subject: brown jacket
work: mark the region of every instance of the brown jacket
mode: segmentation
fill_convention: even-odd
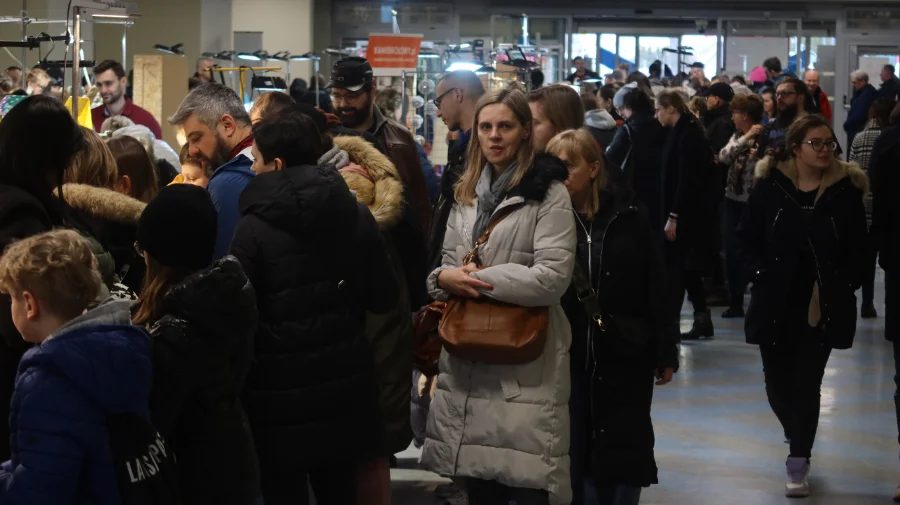
[[[377,107],[373,107],[376,127],[374,135],[385,149],[388,157],[397,169],[404,185],[407,201],[416,218],[417,223],[420,227],[424,237],[428,237],[428,230],[431,220],[431,206],[426,185],[414,139],[409,130],[398,122],[385,118]]]

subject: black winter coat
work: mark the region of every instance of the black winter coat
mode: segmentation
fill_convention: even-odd
[[[240,196],[241,217],[232,244],[232,253],[239,259],[256,291],[259,325],[255,339],[255,361],[245,388],[244,405],[253,430],[262,471],[280,466],[302,468],[376,456],[381,446],[382,423],[372,355],[365,332],[366,311],[383,313],[396,305],[398,289],[379,229],[368,209],[357,203],[339,174],[330,167],[297,166],[255,177]]]
[[[610,186],[601,193],[601,208],[591,222],[584,216],[578,216],[576,260],[580,268],[590,272],[608,327],[617,328],[628,343],[608,341],[606,335],[599,334],[572,288],[561,301],[572,328],[571,370],[573,379],[587,383],[589,392],[589,398],[571,400],[591,402],[591,419],[586,419],[595,435],[592,447],[593,473],[598,484],[644,486],[657,483],[657,470],[653,454],[654,436],[650,413],[654,383],[654,368],[678,368],[677,331],[666,318],[666,276],[658,234],[652,231],[644,209],[636,204],[633,192],[629,189]],[[586,240],[588,230],[592,241]]]
[[[677,214],[677,238],[675,243],[685,267],[696,270],[705,270],[717,259],[719,247],[717,239],[718,203],[723,194],[721,179],[715,169],[710,144],[697,119],[689,114],[682,114],[679,120],[669,133],[662,152],[663,206],[664,220],[671,213]]]
[[[624,173],[626,185],[635,191],[638,201],[647,208],[651,227],[655,230],[661,231],[665,223],[665,214],[663,209],[662,174],[661,170],[662,150],[668,133],[652,115],[634,113],[618,131],[605,152],[607,158],[612,164],[621,168]],[[628,158],[628,167],[623,166]]]
[[[12,321],[10,309],[10,296],[5,294],[0,294],[0,459],[7,461],[10,457],[10,441],[9,430],[10,404],[19,361],[29,346],[22,338]],[[30,194],[14,186],[0,185],[0,254],[14,241],[50,230],[53,226],[50,216],[42,204]]]
[[[885,318],[885,335],[888,340],[895,341],[900,333],[900,298],[900,272],[900,228],[900,201],[896,197],[900,192],[900,127],[900,123],[887,128],[877,140],[873,148],[869,169],[874,178],[874,202],[872,228],[872,233],[878,245],[880,264],[887,274],[885,278],[886,303]]]
[[[854,292],[861,284],[865,265],[867,232],[863,199],[868,183],[865,173],[857,166],[844,163],[836,159],[826,172],[811,215],[807,217],[798,204],[798,191],[795,184],[796,168],[793,162],[783,162],[774,167],[771,158],[765,158],[758,163],[756,170],[758,181],[751,195],[738,232],[741,260],[753,284],[750,302],[745,320],[746,342],[753,344],[771,344],[784,335],[790,320],[819,321],[818,325],[823,331],[825,344],[837,350],[852,347],[856,326],[857,306]],[[790,306],[788,295],[792,280],[799,270],[797,260],[805,249],[811,249],[816,275],[812,297],[806,314],[788,314],[786,308]]]
[[[448,220],[454,201],[454,186],[465,171],[465,161],[468,143],[454,146],[448,154],[448,162],[442,173],[439,192],[433,207],[430,230],[428,256],[429,273],[440,267],[442,260],[442,248]]]
[[[717,154],[721,149],[725,147],[736,131],[731,115],[730,107],[727,105],[723,105],[707,112],[703,117],[703,122],[707,138],[713,152]]]
[[[184,503],[206,503],[246,505],[261,496],[259,468],[251,431],[240,399],[253,359],[253,336],[257,326],[256,294],[235,257],[225,256],[206,269],[192,275],[169,290],[164,299],[165,316],[149,326],[153,342],[154,380],[150,403],[152,421],[176,456],[180,496]]]

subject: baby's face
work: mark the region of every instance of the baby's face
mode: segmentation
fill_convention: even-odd
[[[184,177],[184,183],[199,186],[203,188],[207,187],[209,180],[200,166],[192,163],[182,164],[182,173]]]

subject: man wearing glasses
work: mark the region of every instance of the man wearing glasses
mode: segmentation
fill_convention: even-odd
[[[350,57],[338,61],[333,65],[330,82],[325,88],[330,92],[335,112],[344,126],[359,132],[368,132],[375,136],[385,152],[398,171],[406,190],[406,199],[424,236],[426,237],[431,218],[431,206],[414,139],[409,130],[398,122],[385,117],[374,103],[377,91],[374,80],[372,67],[366,59],[359,57]]]
[[[453,202],[453,187],[465,169],[465,157],[473,124],[476,105],[485,92],[482,82],[474,72],[466,70],[459,70],[445,74],[436,87],[436,98],[433,102],[437,109],[437,115],[445,123],[449,130],[459,132],[459,139],[448,153],[448,162],[441,177],[440,190],[434,205],[429,242],[429,265],[432,270],[439,267],[442,259],[442,246],[448,218]]]
[[[777,112],[777,118],[766,126],[766,130],[760,135],[758,142],[757,157],[762,158],[768,154],[778,153],[785,149],[785,135],[790,126],[800,117],[807,114],[807,104],[811,103],[812,99],[805,83],[794,77],[784,77],[777,86],[775,96]],[[842,150],[838,143],[834,151],[836,156],[841,156]]]

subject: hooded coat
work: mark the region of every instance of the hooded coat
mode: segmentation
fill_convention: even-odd
[[[351,190],[355,191],[358,202],[368,206],[385,240],[392,273],[402,287],[396,305],[386,314],[366,314],[366,332],[372,346],[375,368],[379,380],[382,407],[385,417],[385,456],[406,450],[412,440],[412,431],[410,423],[410,378],[412,371],[412,343],[413,331],[411,313],[423,303],[426,269],[426,257],[419,230],[404,214],[403,185],[398,172],[388,158],[360,137],[335,137],[335,144],[349,155],[350,164],[339,171]],[[419,293],[417,304],[412,304],[410,293]]]
[[[51,230],[55,225],[47,208],[34,196],[20,188],[8,185],[0,185],[0,254],[14,241]],[[10,400],[13,390],[15,376],[20,359],[29,346],[21,337],[11,318],[9,296],[0,294],[0,419],[8,421]],[[112,257],[97,242],[88,236],[92,250],[98,258],[100,270],[107,288],[111,286],[115,277]],[[7,425],[0,420],[0,459],[6,460],[10,457],[9,446],[10,438],[6,432]],[[108,289],[102,289],[101,301],[109,294]],[[66,214],[71,211],[65,208]]]
[[[549,320],[544,352],[536,361],[519,365],[493,365],[469,361],[441,352],[437,387],[428,420],[421,462],[426,469],[447,477],[467,477],[495,481],[510,487],[547,490],[551,505],[568,504],[573,496],[569,476],[569,416],[571,328],[559,302],[569,286],[575,259],[575,225],[570,198],[562,182],[568,177],[568,170],[556,157],[539,154],[519,185],[511,190],[495,212],[509,206],[517,206],[494,230],[479,252],[485,268],[470,275],[494,287],[480,293],[497,301],[532,307],[549,306]],[[429,291],[436,300],[447,300],[450,294],[439,287],[436,279],[442,270],[458,268],[478,237],[472,236],[477,216],[476,206],[456,202],[451,212],[443,247],[443,264],[428,277]]]
[[[137,237],[137,225],[146,204],[136,199],[109,189],[80,184],[64,184],[63,191],[67,203],[76,212],[80,214],[90,226],[94,236],[112,256],[115,263],[115,271],[122,283],[136,292],[141,290],[146,267],[143,258],[138,256],[134,248],[134,243]]]
[[[137,413],[149,421],[148,402],[152,379],[151,343],[145,332],[131,324],[128,301],[109,301],[70,321],[44,342],[25,353],[19,366],[11,407],[10,436],[12,443],[12,460],[0,475],[0,499],[1,503],[72,505],[88,503],[99,505],[121,505],[121,500],[107,425],[108,414]]]
[[[209,267],[187,278],[169,290],[164,299],[165,315],[149,327],[153,341],[154,379],[150,405],[153,423],[173,451],[178,463],[176,467],[181,499],[186,503],[206,503],[248,505],[261,496],[257,458],[251,432],[240,397],[253,360],[253,338],[257,325],[256,294],[235,257],[227,256]]]
[[[616,121],[608,111],[603,109],[594,109],[585,113],[585,128],[590,132],[602,149],[607,149],[611,144],[617,132],[617,126]]]
[[[772,344],[782,337],[790,320],[803,319],[808,325],[823,329],[823,343],[834,349],[846,349],[852,346],[856,328],[857,304],[854,292],[860,287],[865,266],[867,230],[862,196],[868,192],[868,178],[857,165],[844,163],[836,158],[825,172],[811,215],[807,217],[798,203],[797,168],[793,161],[775,163],[771,157],[766,157],[756,165],[757,182],[738,230],[741,259],[752,282],[751,297],[745,320],[746,342],[753,344]],[[790,314],[787,309],[791,304],[788,295],[793,278],[798,275],[798,258],[804,250],[811,250],[814,259],[815,279],[807,314]]]
[[[385,313],[397,304],[397,287],[378,227],[368,210],[354,199],[340,175],[329,166],[296,166],[255,177],[240,197],[241,219],[236,229],[232,250],[255,289],[259,317],[254,346],[255,359],[244,389],[243,404],[252,428],[262,475],[284,475],[283,468],[305,469],[373,457],[381,453],[382,423],[371,349],[365,332],[366,312]]]

